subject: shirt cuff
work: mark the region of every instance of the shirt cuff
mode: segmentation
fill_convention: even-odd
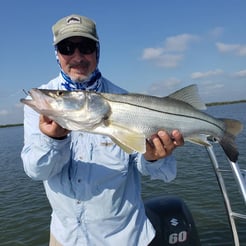
[[[48,148],[52,147],[56,149],[60,149],[61,148],[69,142],[71,141],[71,138],[70,134],[66,135],[68,136],[62,139],[56,139],[48,136],[42,133],[41,132],[40,139],[41,146],[47,146]]]
[[[173,155],[160,159],[156,161],[152,162],[145,160],[144,156],[142,154],[138,159],[138,168],[143,175],[149,175],[151,179],[159,179],[164,181],[165,182],[169,182],[173,180],[176,176],[177,171],[176,168],[176,161]]]

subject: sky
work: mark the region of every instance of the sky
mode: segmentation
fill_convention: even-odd
[[[62,17],[72,14],[78,14],[86,16],[96,21],[99,36],[101,49],[99,67],[104,77],[129,91],[160,96],[165,96],[190,84],[197,84],[201,98],[205,103],[246,99],[246,34],[245,30],[246,22],[246,0],[215,0],[211,1],[191,0],[134,0],[117,1],[113,0],[45,0],[41,1],[27,0],[8,0],[1,6],[0,15],[0,37],[1,71],[0,82],[1,86],[0,107],[0,125],[23,123],[23,105],[19,102],[26,94],[22,92],[46,83],[57,76],[59,72],[59,68],[56,62],[52,40],[51,26]]]

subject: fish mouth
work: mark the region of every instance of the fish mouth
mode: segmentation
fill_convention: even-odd
[[[54,100],[55,99],[49,96],[48,91],[42,90],[36,88],[32,88],[28,93],[31,98],[32,99],[23,99],[22,102],[32,107],[38,108],[40,112],[44,109],[52,109],[51,104]]]
[[[31,95],[32,100],[36,101],[40,101],[41,100],[46,99],[47,96],[49,96],[47,92],[46,94],[44,90],[39,90],[41,89],[33,88],[35,89],[31,89],[29,92],[30,97]]]

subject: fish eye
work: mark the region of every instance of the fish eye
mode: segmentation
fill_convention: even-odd
[[[56,95],[57,93],[57,96],[62,96],[63,95],[63,91],[57,91]]]

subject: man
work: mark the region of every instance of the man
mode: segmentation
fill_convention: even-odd
[[[46,193],[52,208],[51,231],[50,245],[122,245],[133,246],[138,245],[142,246],[147,245],[152,241],[155,235],[155,230],[146,216],[141,196],[140,174],[149,175],[154,179],[161,179],[167,182],[176,177],[176,163],[171,154],[175,147],[183,145],[183,137],[176,129],[170,135],[164,131],[157,132],[147,143],[147,152],[143,155],[137,153],[127,154],[108,137],[84,132],[70,132],[48,118],[44,115],[39,115],[26,105],[24,112],[24,129],[25,141],[22,153],[24,168],[27,175],[36,180],[43,180]],[[41,87],[47,89],[76,90],[94,90],[99,92],[122,93],[126,92],[103,77],[98,68],[100,48],[95,23],[91,20],[85,17],[77,15],[70,15],[59,20],[53,27],[54,43],[57,60],[61,70],[59,76]]]

